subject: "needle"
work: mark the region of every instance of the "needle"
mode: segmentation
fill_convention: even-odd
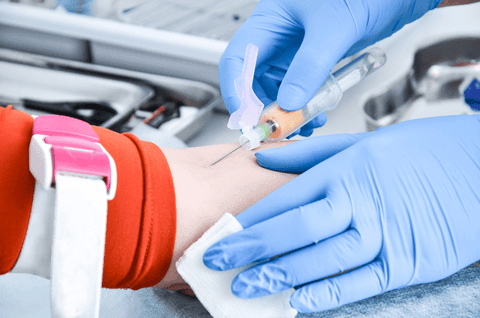
[[[241,145],[225,155],[225,156],[222,157],[210,165],[212,166],[226,157],[242,147],[243,146],[241,143]]]

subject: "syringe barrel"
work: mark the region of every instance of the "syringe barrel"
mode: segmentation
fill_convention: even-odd
[[[342,92],[346,91],[367,76],[385,64],[386,60],[386,54],[382,49],[378,48],[371,48],[365,53],[361,55],[337,71],[333,74],[341,88]]]
[[[321,87],[307,105],[297,111],[288,112],[283,110],[276,101],[264,108],[257,126],[268,124],[272,128],[272,132],[264,141],[281,141],[319,115],[323,112],[331,110],[337,106],[342,97],[344,92],[356,84],[361,80],[386,63],[386,56],[382,49],[377,48],[373,48],[363,54],[334,73],[329,75]]]
[[[321,88],[320,88],[309,103],[301,109],[297,111],[288,112],[283,110],[276,101],[271,104],[264,109],[260,117],[259,124],[256,126],[270,123],[274,123],[272,128],[272,132],[265,141],[281,141],[323,112],[333,109],[339,102],[343,94],[341,89],[336,79],[331,75],[330,73]]]

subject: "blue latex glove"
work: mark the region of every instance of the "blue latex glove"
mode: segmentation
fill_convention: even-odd
[[[94,0],[56,0],[57,6],[61,6],[67,11],[72,13],[76,13],[86,15],[92,15],[92,7]]]
[[[479,260],[480,254],[480,115],[466,115],[415,120],[398,124],[370,133],[354,135],[337,135],[307,139],[281,148],[262,151],[256,154],[259,165],[275,170],[291,172],[305,172],[236,217],[245,229],[212,245],[204,255],[204,264],[213,270],[225,270],[258,261],[269,260],[238,275],[232,283],[232,293],[241,298],[252,298],[268,295],[311,282],[295,291],[290,300],[292,307],[303,313],[322,311],[411,285],[440,280]],[[350,269],[354,270],[317,282],[313,281]],[[271,258],[289,252],[290,253],[271,260]]]
[[[314,96],[335,64],[343,57],[349,56],[378,41],[391,35],[405,25],[417,19],[438,5],[443,0],[281,0],[261,0],[252,14],[232,38],[219,63],[219,75],[222,94],[230,114],[240,108],[240,101],[235,90],[234,81],[242,73],[245,50],[248,44],[252,43],[259,47],[259,52],[253,85],[253,89],[260,100],[267,106],[276,99],[284,110],[291,111],[300,109]],[[326,121],[326,115],[322,114],[301,129],[301,136],[309,136],[315,128],[322,126]]]

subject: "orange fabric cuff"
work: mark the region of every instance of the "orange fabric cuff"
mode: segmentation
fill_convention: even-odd
[[[4,274],[8,272],[13,268],[20,253],[25,235],[27,230],[33,199],[35,180],[29,171],[28,150],[32,132],[33,118],[25,113],[13,110],[11,107],[4,109],[0,107],[0,158],[1,162],[0,167],[0,274]]]
[[[173,181],[167,161],[161,150],[154,144],[142,141],[132,134],[119,134],[103,128],[93,126],[94,130],[100,138],[100,142],[113,157],[117,167],[117,190],[115,198],[108,202],[107,231],[106,235],[103,286],[109,288],[129,288],[136,289],[153,286],[162,280],[168,269],[173,253],[176,231],[176,216],[175,195]],[[8,272],[12,269],[21,250],[27,227],[33,198],[34,180],[28,169],[28,146],[30,141],[33,119],[27,114],[9,108],[5,109],[0,108],[0,136],[3,144],[0,148],[0,159],[6,156],[12,159],[2,160],[0,186],[0,274]]]

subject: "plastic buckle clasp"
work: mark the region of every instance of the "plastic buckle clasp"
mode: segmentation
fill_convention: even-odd
[[[44,115],[36,118],[34,122],[33,133],[29,149],[29,168],[36,180],[46,189],[53,188],[57,171],[81,177],[92,178],[103,178],[106,183],[108,200],[112,200],[115,196],[117,181],[117,174],[115,162],[111,156],[99,142],[99,138],[88,123],[77,119],[58,115]]]

